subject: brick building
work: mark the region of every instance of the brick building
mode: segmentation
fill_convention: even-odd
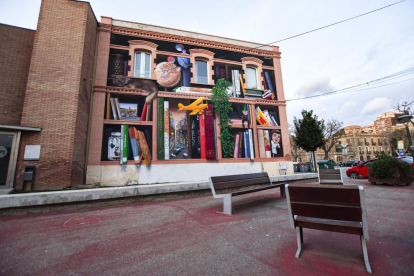
[[[0,24],[0,39],[2,46],[0,58],[0,114],[0,162],[4,162],[0,182],[0,187],[4,192],[12,189],[55,190],[73,188],[86,184],[98,186],[207,180],[206,176],[215,172],[231,173],[268,171],[272,175],[278,174],[279,162],[288,162],[288,173],[293,173],[280,62],[280,53],[278,47],[149,25],[130,22],[104,17],[98,23],[89,2],[69,0],[42,0],[37,29],[33,31]],[[177,57],[188,57],[192,64],[207,65],[206,82],[200,83],[195,66],[190,66],[191,85],[200,88],[211,88],[218,79],[219,65],[225,64],[238,69],[247,86],[254,90],[263,90],[273,85],[276,98],[272,101],[259,99],[255,100],[236,98],[231,101],[235,105],[268,106],[279,114],[279,126],[268,127],[281,132],[283,156],[268,159],[259,154],[259,144],[252,145],[257,155],[253,163],[248,160],[226,160],[221,157],[221,140],[217,140],[217,160],[209,162],[204,160],[157,160],[156,141],[157,130],[155,123],[158,113],[152,109],[154,122],[134,123],[137,127],[152,133],[152,165],[138,167],[130,160],[124,167],[104,158],[108,142],[105,134],[112,125],[120,128],[121,124],[106,117],[110,109],[108,100],[111,95],[142,101],[149,92],[135,87],[114,85],[110,73],[111,56],[124,56],[126,63],[124,74],[130,79],[144,79],[155,82],[154,70],[156,65],[169,55]],[[170,99],[179,98],[188,102],[198,97],[193,95],[160,91],[157,96]],[[24,173],[28,166],[35,166],[33,187],[24,186]],[[135,76],[137,59],[150,57],[154,62],[142,63],[146,76]],[[190,52],[172,53],[173,45],[183,45],[188,48]],[[180,134],[180,141],[187,141],[187,129],[183,125]],[[253,119],[252,125],[254,140],[258,138],[256,130],[261,129]],[[157,97],[152,104],[157,105]]]

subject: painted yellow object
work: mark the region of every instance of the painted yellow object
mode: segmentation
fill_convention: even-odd
[[[182,105],[184,104],[179,103],[178,106],[178,110],[184,110],[193,111],[188,115],[192,115],[201,114],[205,108],[207,108],[208,105],[206,104],[202,104],[204,97],[201,97],[199,98],[189,105],[187,106]]]

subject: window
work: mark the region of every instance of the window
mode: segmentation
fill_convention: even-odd
[[[196,79],[196,83],[203,83],[207,84],[209,83],[208,78],[208,62],[206,61],[200,60],[196,60],[195,62],[196,67],[195,68]]]
[[[150,64],[151,56],[149,53],[141,52],[135,52],[135,56],[134,73],[134,77],[138,77],[149,78],[151,77],[151,73],[150,70],[151,66]]]
[[[250,88],[256,89],[258,88],[257,79],[257,73],[256,69],[251,67],[247,67],[247,84],[249,87]]]
[[[379,149],[380,153],[382,151],[382,147],[380,145]]]

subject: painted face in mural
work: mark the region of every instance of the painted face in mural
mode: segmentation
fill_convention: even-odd
[[[275,132],[273,132],[272,135],[272,141],[275,143],[280,143],[280,134]]]

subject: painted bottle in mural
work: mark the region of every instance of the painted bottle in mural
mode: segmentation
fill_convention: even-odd
[[[119,161],[120,160],[121,150],[121,133],[119,132],[112,132],[111,135],[108,140],[108,159],[111,160],[115,161],[115,160]]]

